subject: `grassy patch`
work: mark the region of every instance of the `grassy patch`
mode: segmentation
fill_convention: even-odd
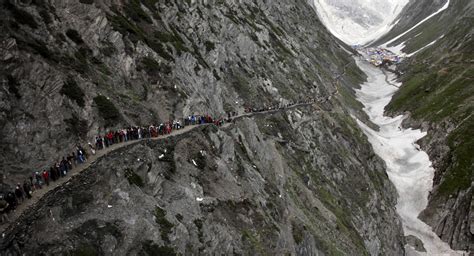
[[[71,255],[76,256],[95,256],[99,255],[99,253],[95,247],[90,245],[85,244],[83,245],[78,246],[78,248],[73,251],[72,251]]]
[[[157,61],[150,57],[146,57],[141,59],[140,63],[138,66],[138,70],[145,70],[145,71],[149,76],[153,76],[157,74],[158,73],[160,73],[168,75],[172,72],[172,68],[170,66],[163,63],[158,63]]]
[[[44,42],[40,40],[31,40],[27,42],[26,43],[25,41],[26,45],[33,49],[33,51],[42,56],[43,58],[48,59],[53,59],[54,57],[53,53],[52,53]],[[23,43],[18,43],[21,44]]]
[[[443,182],[440,184],[439,191],[441,194],[448,195],[459,190],[463,190],[470,187],[473,174],[474,158],[471,150],[474,148],[474,117],[472,116],[467,120],[465,120],[464,124],[454,131],[448,136],[448,144],[451,151],[450,158],[450,162],[453,162],[452,167],[447,169]]]
[[[169,234],[170,234],[174,225],[166,219],[166,211],[163,209],[157,206],[155,209],[154,214],[156,223],[160,226],[160,231],[162,240],[169,243],[170,242],[169,238]]]
[[[293,222],[292,229],[292,233],[294,240],[296,244],[301,244],[303,242],[304,238],[304,227],[298,224],[294,223]]]
[[[283,61],[286,59],[290,57],[293,57],[293,53],[288,49],[278,37],[275,33],[270,32],[269,35],[269,41],[272,45],[272,46],[275,50],[279,51],[279,54],[276,56],[281,60],[279,61]]]
[[[139,253],[138,255],[143,256],[141,255],[156,256],[171,256],[178,255],[175,251],[175,249],[171,247],[167,246],[160,246],[154,243],[153,241],[148,240],[144,242],[142,242],[142,249]]]
[[[70,65],[78,72],[82,74],[85,74],[89,69],[88,57],[92,54],[92,51],[86,47],[81,47],[81,48],[77,50],[74,54],[74,58],[70,59],[70,56],[69,59],[73,62],[69,63],[65,63],[65,64]]]
[[[241,239],[244,244],[246,243],[252,246],[254,251],[258,252],[261,255],[265,255],[265,251],[261,242],[257,234],[250,230],[246,230],[248,229],[242,231]]]
[[[110,57],[115,53],[116,53],[116,49],[113,44],[107,42],[105,47],[101,48],[100,50],[105,56]]]
[[[207,51],[209,52],[215,49],[215,44],[213,42],[209,41],[205,41],[205,44],[204,42]]]
[[[98,109],[100,115],[105,121],[107,126],[108,125],[113,125],[118,121],[119,121],[121,117],[120,113],[113,103],[106,97],[102,95],[99,95],[93,99],[95,104]]]
[[[178,54],[182,54],[184,52],[188,52],[190,51],[186,46],[184,41],[177,35],[176,31],[173,31],[173,33],[164,32],[160,31],[155,31],[153,36],[161,42],[166,43],[171,43],[176,50]]]
[[[52,23],[52,20],[47,10],[43,9],[39,11],[39,14],[43,20],[43,21],[45,24],[49,24]]]
[[[128,17],[129,17],[133,18],[131,19],[137,22],[144,21],[150,24],[152,23],[152,20],[141,7],[141,3],[140,0],[128,0],[128,1],[124,7],[124,10]]]
[[[353,226],[351,220],[350,213],[346,210],[339,206],[338,201],[329,191],[322,187],[320,187],[318,193],[321,200],[328,209],[333,213],[334,213],[337,218],[336,220],[337,228],[341,234],[343,234],[351,240],[358,250],[357,253],[353,252],[357,255],[368,255],[364,242],[360,235]]]
[[[201,219],[195,219],[194,222],[195,225],[198,229],[198,237],[200,242],[202,243],[204,242],[203,235],[202,226],[203,228],[203,223]]]
[[[165,49],[164,42],[155,36],[150,36],[139,26],[134,22],[139,22],[133,19],[130,20],[121,14],[116,10],[114,10],[117,15],[107,15],[108,19],[111,23],[114,30],[118,31],[123,35],[128,37],[131,41],[135,43],[140,40],[146,44],[158,54],[165,59],[169,61],[174,61],[173,56]],[[143,11],[141,7],[138,8]],[[136,17],[141,17],[140,15]]]
[[[11,12],[14,19],[20,24],[26,25],[33,29],[37,29],[39,27],[33,15],[26,11],[17,7],[17,6],[13,4],[8,1],[4,1],[3,5]]]
[[[134,35],[134,37],[129,38],[133,41],[139,37],[143,36],[144,32],[138,27],[133,23],[130,21],[125,17],[116,11],[117,15],[111,16],[113,15],[108,15],[107,17],[109,21],[110,21],[113,28],[115,30],[119,32],[123,35]]]
[[[20,99],[21,97],[21,95],[18,88],[20,86],[18,82],[13,76],[9,75],[7,77],[8,85],[8,89],[9,93],[13,94],[17,99]]]
[[[155,4],[159,2],[159,0],[141,0],[142,4],[147,7],[150,11],[153,11],[151,12],[157,11]]]
[[[83,107],[85,106],[85,101],[84,99],[85,95],[82,89],[77,85],[76,81],[71,78],[68,78],[66,82],[63,85],[60,91],[61,94],[66,96],[71,100],[76,102],[78,106]]]
[[[87,121],[78,117],[77,114],[73,114],[71,118],[67,119],[64,120],[67,126],[66,131],[70,132],[70,133],[79,137],[80,138],[85,138],[87,134],[88,130],[88,125]]]
[[[473,78],[468,76],[474,72],[472,67],[466,70],[464,67],[452,67],[439,70],[424,71],[411,75],[409,79],[404,83],[403,88],[396,93],[392,101],[386,109],[400,111],[411,111],[414,118],[418,119],[422,118],[426,120],[436,122],[454,115],[458,112],[460,105],[474,95],[474,87],[470,86]]]
[[[144,185],[144,183],[141,177],[134,172],[133,170],[128,168],[128,169],[125,170],[125,176],[127,179],[129,183],[129,184],[138,186],[139,187],[143,187]]]
[[[82,38],[78,32],[77,30],[72,29],[68,29],[66,32],[66,36],[72,40],[74,42],[79,45],[83,44],[84,42]]]
[[[354,93],[348,88],[342,85],[338,84],[338,89],[339,93],[342,97],[343,100],[346,104],[348,106],[352,109],[355,110],[360,110],[363,108],[363,104],[356,100]]]

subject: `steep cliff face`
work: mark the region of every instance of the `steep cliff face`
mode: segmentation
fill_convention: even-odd
[[[5,1],[2,10],[2,88],[2,152],[3,170],[10,176],[15,173],[24,173],[49,164],[51,157],[69,152],[74,142],[90,138],[106,127],[121,126],[125,124],[148,124],[194,113],[222,114],[226,111],[242,110],[246,106],[261,106],[300,98],[309,95],[320,98],[328,97],[334,89],[330,84],[336,73],[342,73],[342,65],[351,61],[321,26],[306,2],[289,5],[282,3],[269,4],[244,2],[238,5],[220,2],[213,5],[191,4],[186,1],[171,3],[160,3],[156,1],[117,1],[105,2],[83,1],[33,1],[30,6],[15,5]],[[98,112],[97,104],[115,106],[119,111]],[[108,100],[98,102],[97,95],[105,95]]]
[[[171,139],[138,143],[116,151],[100,159],[82,174],[48,194],[9,228],[0,247],[5,252],[33,254],[81,253],[116,255],[165,253],[198,254],[256,254],[286,253],[306,255],[325,254],[366,255],[402,255],[404,241],[399,219],[395,212],[396,194],[385,173],[382,161],[374,155],[367,141],[349,114],[361,115],[360,106],[353,98],[352,87],[363,80],[349,55],[319,22],[310,4],[305,1],[240,1],[239,5],[217,0],[212,5],[190,1],[82,1],[34,1],[28,6],[4,2],[0,15],[3,24],[1,57],[4,81],[1,93],[2,154],[0,160],[6,182],[21,178],[33,169],[42,168],[72,149],[75,142],[83,142],[105,129],[130,125],[146,125],[194,113],[207,113],[216,116],[228,111],[242,112],[245,106],[260,107],[308,98],[318,99],[319,103],[312,106],[242,119],[225,128],[203,127]]]
[[[474,242],[474,231],[473,226],[474,214],[472,206],[474,158],[472,152],[474,145],[474,118],[472,114],[474,109],[474,91],[473,82],[474,66],[473,17],[474,7],[473,1],[451,1],[447,9],[393,42],[391,46],[405,43],[404,52],[417,54],[407,60],[399,69],[405,74],[400,77],[404,84],[394,97],[387,109],[392,115],[409,111],[410,117],[405,123],[411,127],[421,127],[429,133],[419,143],[428,152],[436,170],[433,189],[429,199],[429,205],[420,217],[431,226],[441,238],[456,249],[472,251]],[[423,18],[427,16],[423,8],[408,8],[406,16]],[[401,31],[408,30],[411,26],[401,24],[396,32],[389,33],[385,40],[393,38]],[[417,1],[416,6],[430,8],[432,1]],[[421,19],[407,18],[413,26]],[[437,9],[444,5],[446,0],[436,4]]]

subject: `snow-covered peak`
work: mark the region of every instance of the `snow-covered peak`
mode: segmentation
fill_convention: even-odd
[[[409,0],[314,0],[315,8],[320,18],[326,27],[337,37],[348,44],[365,44],[380,37],[389,31],[396,22],[395,20]]]

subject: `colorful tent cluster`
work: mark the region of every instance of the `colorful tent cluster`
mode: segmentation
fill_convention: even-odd
[[[400,56],[387,49],[383,48],[363,48],[360,46],[356,45],[352,47],[360,52],[363,52],[367,57],[367,61],[368,61],[377,67],[386,64],[390,65],[399,63],[402,61],[403,57]]]

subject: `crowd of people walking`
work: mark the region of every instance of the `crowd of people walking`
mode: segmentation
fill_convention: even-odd
[[[32,198],[34,192],[60,180],[68,175],[68,173],[79,165],[85,163],[90,155],[95,155],[97,151],[105,149],[115,144],[135,140],[154,138],[172,133],[173,131],[182,129],[186,126],[192,125],[213,124],[220,127],[226,120],[222,118],[215,119],[208,115],[191,115],[186,118],[167,122],[157,125],[151,125],[147,127],[131,127],[115,130],[110,130],[102,134],[97,135],[92,142],[87,143],[88,150],[77,144],[75,150],[54,163],[48,168],[43,169],[40,171],[35,171],[21,183],[17,183],[16,186],[8,191],[0,192],[0,219],[1,223],[8,222],[10,213],[14,211],[19,205]],[[233,114],[227,116],[231,118]]]
[[[17,183],[13,190],[0,192],[0,223],[9,222],[9,213],[13,212],[18,206],[26,201],[31,199],[33,194],[38,190],[64,179],[74,168],[88,161],[89,155],[95,155],[97,151],[103,150],[115,144],[136,140],[155,138],[165,135],[170,134],[174,131],[182,129],[187,126],[193,125],[212,124],[217,126],[221,126],[226,122],[230,122],[237,116],[237,112],[228,112],[225,117],[215,119],[208,115],[192,115],[185,118],[166,122],[158,125],[151,125],[147,127],[130,127],[114,130],[110,130],[102,134],[98,134],[93,141],[87,143],[86,149],[80,145],[76,145],[75,150],[54,163],[50,166],[41,170],[35,171],[21,183]],[[300,104],[307,104],[314,103],[315,100],[300,101],[266,107],[252,108],[245,108],[245,113],[255,113],[264,112],[288,108]]]
[[[32,198],[32,196],[35,191],[43,189],[44,186],[49,186],[53,181],[53,183],[65,177],[75,167],[87,161],[87,154],[83,147],[77,145],[75,150],[54,163],[51,166],[40,171],[35,171],[21,183],[17,183],[13,191],[9,191],[0,193],[0,219],[2,223],[9,220],[8,218],[8,214],[16,209],[17,206]]]

